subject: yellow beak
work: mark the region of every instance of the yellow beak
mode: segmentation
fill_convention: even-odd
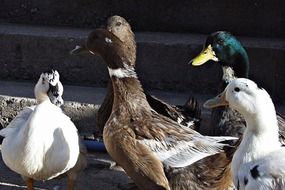
[[[205,108],[213,108],[222,106],[226,106],[229,105],[228,101],[226,99],[226,91],[223,92],[215,97],[206,101],[203,105]]]
[[[198,66],[202,65],[208,61],[210,60],[217,61],[215,62],[219,61],[217,57],[216,56],[215,52],[213,50],[211,45],[208,45],[207,47],[202,50],[200,54],[189,62],[190,64],[191,62],[193,66]]]

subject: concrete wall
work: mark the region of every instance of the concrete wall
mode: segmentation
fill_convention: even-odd
[[[65,84],[80,85],[91,85],[99,87],[105,87],[109,77],[107,73],[106,66],[100,57],[92,56],[88,55],[74,56],[69,55],[69,51],[75,47],[75,45],[84,43],[89,30],[60,29],[44,27],[21,27],[5,26],[6,31],[0,32],[0,79],[11,80],[36,80],[40,73],[51,68],[58,69],[61,74],[61,79]],[[202,35],[188,35],[161,33],[137,33],[137,37],[138,47],[137,70],[140,79],[145,87],[149,89],[157,89],[188,92],[186,91],[193,91],[197,93],[215,93],[221,77],[221,69],[216,63],[206,64],[200,67],[194,67],[187,64],[191,59],[201,51],[206,36]],[[284,100],[285,94],[285,77],[284,73],[285,47],[285,41],[281,40],[248,38],[240,38],[247,50],[249,54],[251,65],[250,73],[251,77],[271,92],[274,97]]]
[[[171,0],[142,0],[140,1],[132,0],[42,0],[1,0],[0,13],[0,21],[28,24],[47,25],[63,25],[68,26],[94,28],[104,24],[107,18],[112,15],[118,14],[127,18],[136,31],[174,32],[193,33],[200,33],[207,34],[217,30],[227,30],[237,35],[251,36],[276,37],[283,37],[285,33],[285,4],[284,0],[192,0],[181,0],[177,1]]]

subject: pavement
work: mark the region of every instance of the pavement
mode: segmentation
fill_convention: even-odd
[[[101,104],[105,94],[105,89],[85,86],[78,86],[64,85],[65,90],[64,93],[65,106],[63,108],[76,124],[81,135],[89,135],[96,130],[95,127],[95,117],[99,104]],[[87,156],[88,162],[88,167],[83,172],[79,174],[76,184],[75,189],[82,190],[91,190],[95,189],[104,190],[119,190],[118,185],[128,183],[129,179],[122,169],[119,167],[112,167],[114,163],[107,153],[89,152]],[[35,103],[33,96],[33,87],[35,83],[30,82],[0,81],[0,111],[2,118],[10,114],[4,126],[15,116],[18,111],[24,107]],[[0,159],[0,190],[16,190],[25,189],[25,185],[20,176],[6,167],[1,158]],[[190,95],[196,97],[201,104],[204,101],[214,95],[204,95],[192,93],[182,93],[167,91],[152,90],[150,93],[172,104],[183,104]],[[43,182],[38,181],[35,184],[36,189],[43,190],[56,190],[65,189],[66,185],[66,177],[63,177]],[[201,125],[204,131],[208,129],[210,110],[202,109],[202,113],[203,121]],[[284,104],[277,104],[275,108],[283,114],[285,114],[285,108]]]
[[[103,153],[89,153],[87,157],[88,157],[88,167],[84,171],[79,174],[75,184],[75,189],[80,190],[119,190],[118,185],[128,183],[129,179],[122,169],[119,167],[110,168],[114,163],[107,154]],[[1,156],[0,161],[0,190],[17,190],[26,189],[25,184],[20,175],[10,170],[3,162]],[[36,181],[34,185],[35,189],[40,190],[62,190],[66,189],[66,185],[67,177],[63,176],[58,177],[58,178],[46,181]],[[0,149],[1,151],[1,144]]]

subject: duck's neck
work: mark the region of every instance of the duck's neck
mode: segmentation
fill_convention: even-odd
[[[223,70],[223,87],[222,91],[229,83],[230,82],[236,78],[248,78],[249,72],[249,59],[247,54],[244,48],[240,48],[238,53],[230,60],[229,59],[227,63],[221,63]]]
[[[121,73],[117,70],[117,71],[109,69],[109,72],[112,82],[114,93],[113,111],[117,110],[124,109],[123,107],[127,107],[128,108],[128,112],[133,112],[139,109],[149,110],[151,109],[146,99],[146,97],[143,91],[140,81],[138,80],[134,70],[131,71],[130,75],[125,75]]]
[[[49,98],[47,94],[45,93],[38,93],[34,96],[36,97],[37,104],[41,104],[43,102],[48,100],[49,102]]]
[[[39,104],[47,100],[49,100],[48,94],[41,83],[41,81],[38,81],[38,82],[35,87],[34,89],[34,93],[37,103],[38,104]]]
[[[243,114],[246,121],[246,125],[247,127],[244,133],[242,141],[239,147],[234,156],[234,160],[233,161],[234,167],[238,168],[241,164],[246,163],[264,156],[277,149],[280,148],[278,126],[275,110],[273,104],[268,106],[269,102],[264,102],[264,105],[268,105],[263,109],[257,109],[260,110],[253,115],[251,114]]]

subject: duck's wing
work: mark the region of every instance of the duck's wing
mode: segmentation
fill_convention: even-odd
[[[284,116],[281,114],[277,112],[277,117],[279,129],[279,140],[283,147],[284,145],[285,147],[285,116]]]
[[[270,190],[285,189],[285,151],[277,151],[263,158],[244,165],[241,167],[241,171],[239,171],[239,176],[238,183],[242,190],[243,189],[251,189]]]
[[[194,118],[193,114],[194,115],[199,115],[199,108],[200,110],[199,104],[195,101],[189,101],[193,99],[190,98],[187,102],[186,101],[187,107],[183,106],[177,106],[171,105],[147,93],[146,92],[146,97],[149,104],[156,112],[169,118],[181,124],[190,128],[195,129],[198,127],[200,120],[199,118]],[[190,108],[189,106],[195,106]]]
[[[230,166],[232,159],[225,154],[227,153],[218,153],[200,160],[196,162],[189,166],[181,168],[165,168],[166,174],[169,178],[169,182],[172,189],[187,189],[190,187],[195,187],[195,190],[203,190],[207,189],[216,190],[218,189],[223,190],[234,190],[233,186]],[[232,148],[234,150],[236,149]]]
[[[211,131],[210,135],[218,136],[223,135],[227,136],[242,137],[244,131],[246,126],[246,123],[244,119],[241,114],[227,106],[222,107],[212,108],[211,119]]]
[[[184,167],[189,165],[201,159],[214,154],[221,152],[223,152],[223,148],[228,145],[219,142],[230,140],[234,140],[237,138],[231,137],[215,137],[203,136],[197,132],[193,130],[180,125],[173,121],[154,112],[151,119],[146,117],[145,121],[139,121],[143,123],[138,123],[134,122],[133,130],[136,134],[139,143],[146,145],[158,158],[164,165],[172,167]]]
[[[20,112],[18,114],[9,124],[8,126],[0,131],[0,135],[4,137],[8,136],[12,131],[16,130],[22,126],[27,122],[30,116],[34,110],[35,108],[35,106],[30,106],[32,107],[27,107],[25,108]]]

